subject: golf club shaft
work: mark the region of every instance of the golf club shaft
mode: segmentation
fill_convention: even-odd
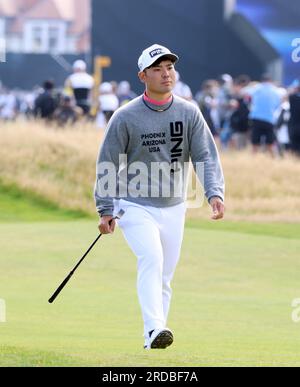
[[[100,233],[85,253],[72,270],[68,275],[62,282],[53,294],[49,299],[48,302],[51,303],[54,301],[61,291],[63,289],[74,273],[75,271],[87,255],[100,238],[103,235],[101,234]],[[120,210],[118,214],[108,222],[110,226],[114,219],[119,219],[123,216],[124,212],[123,210]]]
[[[72,276],[75,271],[96,243],[98,241],[102,234],[99,234],[92,244],[76,265],[68,275],[62,282],[47,302],[51,303],[53,302],[64,287]]]

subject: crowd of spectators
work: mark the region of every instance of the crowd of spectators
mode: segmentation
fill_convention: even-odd
[[[234,79],[229,74],[224,74],[216,80],[208,80],[203,83],[200,91],[195,95],[195,99],[208,123],[213,134],[218,140],[222,149],[234,149],[241,150],[251,145],[255,153],[261,146],[272,154],[279,154],[283,155],[284,151],[289,150],[300,155],[300,83],[297,79],[290,87],[286,88],[276,85],[268,74],[264,74],[259,81],[254,82],[246,75],[241,75]]]
[[[255,153],[261,148],[272,154],[283,155],[287,150],[300,155],[300,80],[296,80],[288,87],[281,87],[274,82],[268,74],[264,74],[259,81],[252,81],[248,75],[241,75],[235,78],[227,74],[223,74],[216,79],[211,79],[204,81],[197,92],[193,95],[191,88],[182,80],[180,75],[177,71],[174,94],[192,102],[199,107],[207,122],[211,131],[219,146],[223,151],[232,149],[241,150],[251,146]],[[80,60],[73,64],[73,74],[67,78],[64,87],[60,90],[55,88],[55,84],[49,80],[45,81],[41,88],[37,87],[31,92],[10,91],[0,87],[0,119],[5,121],[17,119],[20,115],[29,119],[42,119],[61,127],[83,120],[94,121],[97,128],[104,128],[112,115],[117,109],[137,96],[127,81],[117,82],[103,82],[99,87],[95,88],[94,79],[87,73],[85,63]]]

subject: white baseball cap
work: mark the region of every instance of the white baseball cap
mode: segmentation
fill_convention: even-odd
[[[75,70],[76,69],[83,71],[87,70],[86,69],[86,63],[82,60],[76,60],[73,65],[73,69]]]
[[[113,92],[113,88],[111,84],[112,83],[106,82],[105,82],[101,84],[99,88],[99,91],[102,93],[108,94]]]
[[[169,49],[161,45],[155,44],[145,49],[139,58],[138,62],[138,66],[141,72],[142,71],[146,69],[146,68],[150,66],[160,58],[164,56],[168,59],[169,59],[175,63],[179,60],[179,58],[176,54],[172,53]]]

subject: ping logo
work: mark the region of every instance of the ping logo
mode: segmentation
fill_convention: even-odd
[[[0,300],[0,323],[5,323],[6,321],[6,307],[5,300],[1,299]]]
[[[158,48],[154,50],[149,53],[151,57],[152,58],[163,53],[163,50],[160,48]]]
[[[183,143],[183,122],[179,121],[170,123],[171,142],[174,142],[175,144],[171,150],[171,163],[179,161],[178,160],[178,158],[182,156],[183,150],[180,145]]]

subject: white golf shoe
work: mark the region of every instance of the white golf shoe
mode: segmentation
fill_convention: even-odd
[[[144,349],[150,350],[151,349],[164,349],[171,345],[173,342],[174,338],[173,334],[171,330],[167,328],[162,328],[164,329],[155,329],[147,339],[145,340]]]

